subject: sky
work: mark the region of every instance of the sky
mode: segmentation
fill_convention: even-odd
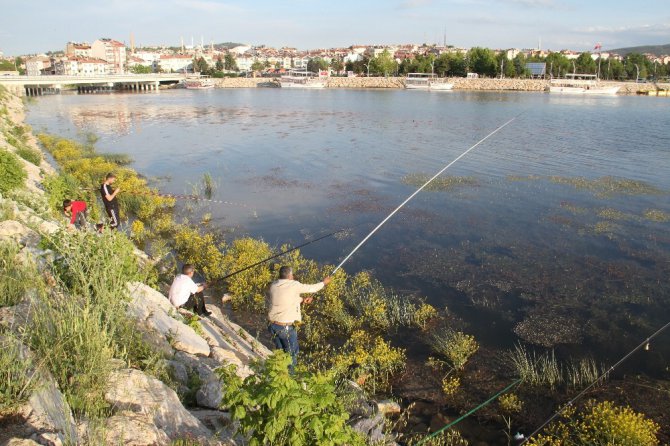
[[[30,54],[62,49],[68,41],[92,41],[101,37],[110,37],[129,44],[131,32],[137,45],[179,45],[182,36],[188,45],[193,37],[197,45],[203,38],[205,43],[230,41],[256,45],[287,46],[305,49],[349,46],[356,44],[442,43],[446,34],[447,44],[463,47],[482,46],[493,48],[537,48],[540,41],[543,49],[591,50],[599,41],[604,49],[651,44],[670,44],[670,0],[497,0],[246,0],[0,0],[0,50],[6,55]]]

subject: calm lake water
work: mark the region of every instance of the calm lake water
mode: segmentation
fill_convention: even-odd
[[[670,215],[670,100],[663,98],[621,97],[571,97],[532,93],[453,92],[247,89],[199,91],[176,90],[157,93],[43,97],[29,107],[28,121],[34,129],[77,138],[87,131],[99,135],[98,151],[131,154],[136,168],[164,193],[190,193],[208,172],[218,185],[214,197],[246,206],[212,204],[178,208],[180,215],[195,221],[209,211],[214,226],[263,238],[272,244],[295,243],[344,227],[361,223],[347,238],[331,238],[303,249],[305,256],[336,265],[378,221],[417,188],[406,181],[421,173],[431,175],[502,123],[522,112],[520,117],[447,171],[446,176],[467,177],[465,183],[445,191],[422,191],[346,264],[347,271],[372,270],[379,280],[401,292],[423,296],[440,308],[447,306],[487,348],[510,348],[522,337],[557,347],[564,357],[591,354],[608,363],[670,319],[670,223],[662,218]],[[646,355],[638,357],[629,368],[660,376],[666,372],[670,333],[666,333]],[[639,181],[644,188],[606,181],[592,182],[606,176]]]

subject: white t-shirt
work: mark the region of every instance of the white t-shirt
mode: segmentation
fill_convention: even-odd
[[[176,307],[184,305],[188,300],[191,294],[194,294],[198,292],[198,286],[192,279],[192,278],[184,274],[179,274],[174,280],[169,291],[169,302]]]

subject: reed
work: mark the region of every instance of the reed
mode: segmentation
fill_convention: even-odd
[[[216,186],[216,184],[213,179],[210,173],[207,172],[203,174],[203,191],[206,199],[212,199]]]
[[[14,243],[10,242],[2,242],[0,245],[0,278],[0,307],[13,306],[17,304],[24,299],[29,291],[35,288],[37,272],[35,265],[31,262],[22,263],[17,257],[19,250],[18,246]]]
[[[534,386],[547,386],[553,389],[557,386],[563,383],[563,374],[560,366],[556,358],[553,350],[542,354],[538,354],[534,351],[529,351],[522,345],[518,343],[513,351],[508,353],[508,358],[519,376],[524,383]]]

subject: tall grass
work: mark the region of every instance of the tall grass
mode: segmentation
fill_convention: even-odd
[[[0,242],[0,307],[17,305],[24,298],[29,290],[34,289],[36,284],[35,277],[37,273],[35,265],[31,263],[25,264],[20,261],[17,257],[19,250],[18,246],[12,242]]]
[[[211,199],[214,193],[215,187],[216,189],[216,184],[213,179],[210,173],[208,172],[207,172],[203,174],[203,191],[206,199]]]
[[[517,345],[514,350],[508,353],[508,358],[523,382],[535,386],[547,386],[553,389],[563,384],[576,389],[585,387],[596,381],[605,370],[604,366],[599,366],[594,359],[589,357],[576,360],[570,360],[563,364],[557,360],[553,350],[540,354],[534,351],[530,351],[521,345]]]
[[[102,235],[76,231],[59,233],[49,238],[47,245],[57,253],[59,260],[53,263],[52,271],[59,282],[59,287],[36,302],[31,321],[27,329],[27,343],[42,358],[68,400],[75,413],[95,417],[104,415],[108,409],[104,397],[113,358],[121,359],[128,365],[146,369],[155,374],[159,373],[159,358],[142,339],[135,322],[127,313],[128,294],[126,282],[144,279],[133,252],[132,244],[123,234],[108,232]]]
[[[32,360],[21,347],[19,340],[9,335],[0,335],[0,415],[11,412],[25,402],[30,396],[36,385],[36,369]]]
[[[459,371],[463,369],[470,357],[476,353],[479,348],[478,344],[473,336],[460,332],[449,329],[443,331],[439,331],[433,334],[429,341],[433,351],[447,359],[447,364],[454,370]]]

